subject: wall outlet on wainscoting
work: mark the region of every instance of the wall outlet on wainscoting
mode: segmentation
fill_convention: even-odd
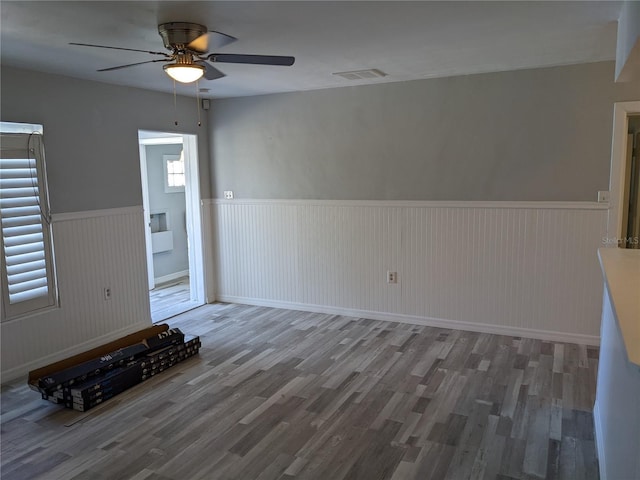
[[[105,300],[110,300],[112,297],[112,291],[110,287],[105,287],[103,291],[104,299]]]
[[[397,283],[397,272],[387,271],[387,283]]]

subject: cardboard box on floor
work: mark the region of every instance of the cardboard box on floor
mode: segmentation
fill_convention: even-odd
[[[167,324],[159,324],[133,333],[108,343],[87,351],[37,369],[30,371],[28,375],[28,384],[30,388],[41,393],[45,393],[38,385],[39,379],[53,373],[96,358],[122,348],[139,343],[148,338],[166,331],[170,328]]]

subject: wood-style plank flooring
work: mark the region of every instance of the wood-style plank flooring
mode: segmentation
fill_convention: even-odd
[[[2,387],[1,447],[2,479],[149,480],[231,479],[235,480],[300,479],[334,480],[419,479],[598,479],[592,418],[598,351],[593,347],[346,317],[226,304],[207,305],[172,319],[170,324],[202,338],[201,354],[85,413],[72,412],[40,399],[21,382]]]
[[[189,277],[183,277],[173,281],[158,285],[154,289],[149,292],[151,316],[153,322],[156,323],[160,322],[200,306],[201,305],[190,299],[190,292]]]

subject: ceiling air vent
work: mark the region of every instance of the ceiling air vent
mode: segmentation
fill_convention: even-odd
[[[357,80],[378,78],[386,76],[387,74],[377,69],[366,69],[368,70],[363,70],[333,73],[333,75],[339,76],[347,80]]]

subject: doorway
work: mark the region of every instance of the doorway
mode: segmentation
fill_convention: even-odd
[[[630,216],[632,220],[638,215],[638,205],[639,201],[637,196],[640,189],[637,185],[639,177],[637,173],[638,163],[633,161],[633,137],[635,130],[635,120],[640,113],[640,101],[614,103],[614,116],[610,181],[610,205],[607,229],[608,246],[617,246],[625,248],[634,248],[640,241],[637,236],[640,232],[636,233],[636,224],[629,226]]]
[[[628,135],[627,148],[625,154],[626,159],[625,164],[624,195],[621,243],[625,248],[636,249],[640,249],[640,114],[628,116]]]
[[[146,250],[151,318],[156,323],[205,304],[201,219],[198,169],[197,140],[196,135],[139,130],[139,147],[145,229]]]

